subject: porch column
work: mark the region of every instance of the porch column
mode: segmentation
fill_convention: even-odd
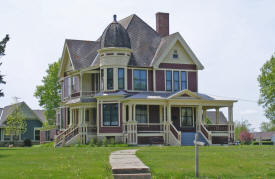
[[[163,112],[163,106],[159,105],[159,110],[160,122],[164,122],[164,118],[163,115],[164,117]]]
[[[228,109],[228,127],[229,137],[228,141],[229,143],[234,141],[234,132],[233,117],[233,106],[229,106]]]
[[[204,124],[208,123],[206,121],[206,109],[203,109],[203,120]]]
[[[73,120],[72,122],[73,118],[73,111],[70,107],[69,114],[70,112],[70,120],[69,118],[70,122],[70,125],[68,126],[72,126],[73,124]]]
[[[171,122],[171,104],[168,104],[167,112],[167,116],[168,122]]]
[[[134,104],[133,107],[133,121],[136,122],[136,104]]]
[[[122,104],[122,115],[123,123],[126,123],[126,104]]]
[[[168,122],[167,121],[166,115],[167,117],[166,112],[166,107],[167,109],[166,105],[163,105],[163,118],[164,122]]]
[[[197,114],[196,127],[196,131],[200,131],[200,127],[202,119],[202,107],[200,104],[197,108]]]
[[[130,121],[134,120],[132,118],[132,106],[134,105],[130,104],[128,106],[129,111],[128,114],[129,112],[128,116],[129,114],[128,118],[129,116],[129,121]]]
[[[219,108],[217,106],[216,111],[216,124],[219,124],[220,120],[219,122]]]

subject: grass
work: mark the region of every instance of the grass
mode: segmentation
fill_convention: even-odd
[[[199,170],[201,178],[275,178],[275,146],[213,146],[207,147],[199,147]],[[138,157],[149,167],[150,167],[153,178],[161,179],[165,179],[172,178],[170,179],[194,178],[194,147],[147,147],[137,152]]]
[[[0,148],[0,178],[61,178],[92,178],[107,179],[112,178],[111,173],[111,169],[109,163],[109,155],[112,151],[126,149],[131,147],[68,147],[55,149],[49,146],[47,147],[16,148],[9,149],[7,148]],[[213,146],[209,147],[200,147],[200,174],[201,178],[275,178],[275,147],[273,146],[218,146]],[[138,156],[151,170],[153,178],[160,179],[194,178],[194,147],[155,147],[139,147]]]

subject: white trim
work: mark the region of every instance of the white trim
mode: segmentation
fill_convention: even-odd
[[[144,69],[146,68],[132,68],[132,91],[137,92],[144,92],[148,91],[148,80],[149,82],[148,77],[148,68]],[[147,75],[146,73],[147,78],[146,76],[147,80],[146,78],[146,82],[147,86],[146,84],[146,90],[135,90],[134,87],[134,70],[146,70]]]
[[[113,101],[115,102],[102,102],[101,105],[101,122],[100,127],[103,128],[111,128],[109,127],[113,128],[115,127],[119,127],[121,126],[120,119],[120,114],[121,116],[120,111],[120,106],[121,102],[117,101]],[[118,125],[116,126],[104,126],[103,123],[103,105],[106,104],[118,104]]]

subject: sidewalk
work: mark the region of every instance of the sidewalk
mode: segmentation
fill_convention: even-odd
[[[151,178],[150,169],[138,158],[137,158],[135,154],[137,150],[133,149],[134,150],[123,150],[112,152],[109,158],[110,163],[112,167],[112,172],[115,179],[149,179]]]

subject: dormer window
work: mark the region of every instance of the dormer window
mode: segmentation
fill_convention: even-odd
[[[173,59],[177,59],[178,58],[178,54],[177,50],[174,50],[173,53]]]

